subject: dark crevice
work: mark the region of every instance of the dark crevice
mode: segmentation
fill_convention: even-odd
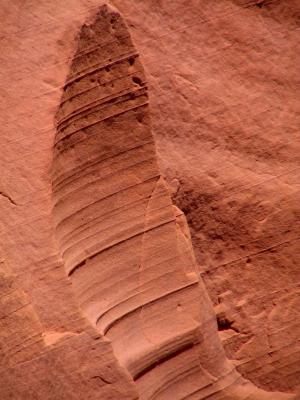
[[[12,204],[15,206],[17,206],[17,205],[13,199],[8,195],[3,192],[0,192],[0,196],[4,197],[5,198]]]
[[[130,57],[128,60],[130,66],[132,66],[135,62],[135,58],[134,57]]]
[[[138,77],[134,76],[132,79],[133,82],[138,85],[142,87],[143,85],[143,84],[142,80]]]
[[[140,114],[137,114],[136,118],[139,123],[141,124],[143,121],[144,116],[141,112]]]
[[[236,321],[231,321],[227,318],[223,316],[217,316],[217,319],[218,331],[234,330],[235,332],[240,333],[240,331],[234,326],[234,322]]]
[[[113,383],[108,380],[98,375],[96,376],[94,376],[90,379],[95,379],[99,380],[104,383],[107,384],[111,384]]]
[[[134,381],[136,381],[155,368],[160,365],[188,350],[192,349],[194,347],[194,343],[188,343],[175,351],[167,354],[157,359],[151,364],[146,367],[142,370],[137,373],[133,376]]]

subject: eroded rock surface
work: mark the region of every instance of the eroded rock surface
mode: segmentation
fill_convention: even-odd
[[[57,236],[67,272],[84,315],[100,332],[111,340],[116,357],[130,373],[136,384],[141,399],[184,399],[235,396],[248,385],[237,373],[234,367],[227,361],[217,333],[215,315],[198,272],[183,215],[172,205],[169,193],[158,169],[150,123],[146,79],[138,56],[123,20],[117,12],[103,6],[94,23],[82,27],[78,42],[78,48],[71,64],[57,116],[57,130],[53,167],[54,210]],[[269,396],[253,387],[254,398]]]
[[[257,385],[268,390],[295,391],[299,389],[300,373],[299,280],[300,276],[299,243],[300,232],[299,219],[300,148],[299,135],[299,53],[299,1],[216,1],[164,2],[155,9],[146,2],[138,15],[127,16],[133,27],[134,38],[144,56],[149,78],[154,131],[162,170],[172,188],[174,201],[186,214],[191,231],[194,248],[204,281],[217,312],[221,310],[227,321],[227,329],[221,327],[220,334],[228,356],[237,363],[239,371]],[[148,21],[141,25],[141,15],[148,15]],[[126,14],[126,6],[119,5]],[[146,30],[146,38],[140,32]],[[157,22],[151,25],[150,20]]]
[[[299,232],[299,162],[300,147],[299,136],[299,21],[300,9],[298,0],[276,1],[230,1],[224,0],[202,1],[194,0],[177,2],[171,0],[158,3],[146,0],[131,12],[131,0],[121,0],[116,3],[126,17],[134,39],[143,56],[149,82],[153,127],[162,172],[172,190],[173,200],[186,214],[191,231],[194,249],[209,294],[217,311],[226,315],[228,330],[221,326],[220,333],[228,357],[235,361],[243,375],[267,390],[297,391],[300,382],[299,313]]]
[[[0,391],[3,399],[202,399],[288,399],[294,396],[282,393],[262,391],[238,374],[233,364],[227,360],[217,332],[216,311],[221,337],[230,344],[235,334],[248,341],[249,332],[237,322],[245,313],[244,303],[235,304],[233,292],[221,291],[214,311],[201,281],[191,245],[189,231],[183,214],[171,204],[170,196],[157,166],[154,143],[151,131],[146,79],[136,50],[131,41],[127,27],[117,11],[106,6],[99,9],[101,2],[73,0],[69,8],[54,1],[50,4],[31,2],[25,10],[18,4],[1,6],[7,21],[3,43],[5,50],[4,71],[10,78],[3,82],[5,108],[2,167],[3,173],[0,190],[2,252],[1,257],[1,364]],[[198,19],[202,12],[209,16],[210,8],[191,2],[179,20],[176,2],[159,5],[146,1],[136,7],[133,1],[121,1],[118,5],[124,12],[135,35],[144,27],[151,31],[146,37],[163,40],[161,33],[181,29],[159,23],[168,19],[188,23],[190,17]],[[293,340],[290,341],[291,358],[285,365],[289,375],[294,362],[296,372],[287,384],[279,385],[280,380],[266,381],[261,373],[251,375],[251,368],[239,368],[265,388],[294,390],[297,370]],[[166,157],[164,170],[174,189],[175,199],[184,206],[182,179]],[[157,134],[159,123],[159,95],[154,102],[154,127]],[[158,77],[170,54],[166,52],[157,57]],[[274,312],[278,327],[288,319],[289,311]],[[277,363],[266,363],[263,358],[257,360],[258,371],[270,364],[275,371]],[[155,73],[149,74],[154,95],[166,93],[155,88]],[[150,43],[139,41],[148,61]],[[225,15],[219,1],[214,19]],[[230,3],[229,10],[240,10],[241,3]],[[286,360],[287,353],[277,354],[277,360]],[[55,220],[55,238],[52,222],[53,216]],[[165,89],[172,95],[172,86]],[[164,74],[166,84],[170,75]],[[153,12],[158,19],[150,19]],[[169,129],[163,129],[161,138]]]

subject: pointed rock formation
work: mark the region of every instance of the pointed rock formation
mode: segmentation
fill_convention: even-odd
[[[128,370],[136,384],[141,400],[160,399],[184,400],[189,399],[289,399],[290,395],[263,392],[243,380],[226,358],[217,333],[216,317],[198,272],[184,215],[171,203],[170,196],[158,168],[150,121],[146,79],[137,51],[133,45],[127,28],[119,13],[112,8],[103,5],[92,23],[83,26],[78,39],[78,46],[71,63],[56,119],[57,128],[53,165],[53,192],[57,239],[67,274],[71,280],[75,296],[84,315],[101,334],[110,339],[116,356],[122,366]]]

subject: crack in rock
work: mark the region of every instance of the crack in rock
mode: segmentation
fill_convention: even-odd
[[[0,195],[5,198],[12,204],[15,206],[17,206],[16,202],[8,195],[1,191],[0,190]]]

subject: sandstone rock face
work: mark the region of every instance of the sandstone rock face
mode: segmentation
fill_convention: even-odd
[[[299,314],[299,153],[299,17],[300,9],[298,1],[182,1],[144,2],[131,13],[131,1],[118,1],[118,6],[127,18],[134,39],[143,56],[149,82],[153,125],[161,168],[173,192],[173,200],[186,214],[191,231],[196,256],[206,287],[220,317],[220,333],[228,357],[234,360],[242,374],[266,390],[296,391],[300,381]]]
[[[159,171],[151,127],[148,99],[148,84],[136,49],[131,40],[128,28],[118,11],[98,1],[72,1],[68,7],[55,2],[51,4],[33,2],[22,12],[18,4],[1,7],[8,21],[3,47],[8,52],[4,71],[11,79],[2,83],[7,113],[2,125],[7,128],[3,137],[3,176],[1,184],[2,240],[0,330],[1,348],[1,398],[6,399],[247,399],[289,399],[295,396],[277,390],[295,391],[297,368],[294,335],[283,348],[284,332],[280,327],[296,307],[295,292],[286,291],[290,308],[286,312],[281,296],[272,311],[275,346],[272,364],[256,354],[265,348],[255,343],[261,332],[243,330],[236,321],[248,318],[251,309],[257,326],[261,323],[259,304],[255,307],[249,296],[241,300],[236,294],[255,289],[255,284],[241,286],[238,291],[220,279],[220,272],[212,274],[207,261],[208,287],[213,300],[217,291],[217,305],[214,310],[201,279],[197,261],[194,256],[188,227],[182,212],[172,204],[169,192]],[[162,121],[164,98],[155,95],[169,93],[169,105],[181,108],[170,100],[173,88],[167,85],[159,90],[153,70],[149,75],[153,96],[153,124],[157,135],[163,170],[173,189],[174,199],[185,208],[191,218],[194,237],[201,230],[194,229],[203,212],[191,214],[187,202],[190,187],[200,191],[199,180],[187,179],[187,159],[175,166],[176,156],[166,157],[162,144],[175,145],[171,120],[180,121],[180,114],[165,113],[166,122]],[[124,13],[146,60],[151,51],[157,52],[157,70],[162,78],[164,61],[169,60],[169,54],[142,41],[143,37],[159,37],[160,30],[169,28],[150,18],[153,13],[176,23],[180,5],[173,3],[158,6],[147,0],[137,8],[132,1],[114,2]],[[241,352],[239,369],[259,385],[273,392],[261,390],[243,378],[226,357],[218,334],[215,311],[222,340],[229,356],[236,359],[236,348],[245,342],[246,355]],[[198,16],[207,9],[191,2],[189,11],[181,19],[187,23],[190,11]],[[148,35],[137,35],[143,27],[153,31]],[[229,3],[234,10],[244,9],[241,4]],[[193,158],[198,150],[187,146]],[[21,67],[15,63],[16,58],[22,57]],[[185,145],[183,128],[180,143]],[[19,45],[11,53],[9,45]],[[277,367],[278,378],[271,380]],[[22,13],[19,21],[15,16],[17,11]]]
[[[146,2],[137,15],[128,15],[135,41],[143,54],[149,77],[154,130],[162,171],[171,186],[175,203],[185,212],[190,226],[196,255],[208,292],[220,316],[226,322],[220,325],[220,333],[228,357],[235,360],[241,373],[259,386],[268,390],[296,391],[300,381],[299,312],[299,231],[299,164],[300,160],[299,123],[299,17],[300,9],[298,1],[244,1],[176,2],[163,2],[156,8]],[[148,15],[148,21],[141,23],[142,16]],[[129,2],[121,8],[126,13]]]
[[[132,44],[127,28],[119,14],[103,7],[93,23],[82,28],[78,41],[78,47],[71,64],[57,116],[57,132],[54,151],[53,172],[54,209],[57,236],[67,274],[70,278],[81,309],[93,326],[111,340],[116,357],[131,374],[137,385],[141,399],[162,398],[202,398],[212,394],[219,388],[230,386],[239,378],[234,368],[227,363],[217,334],[215,316],[208,297],[199,279],[183,215],[172,205],[169,193],[159,173],[150,125],[146,79],[137,53]]]

